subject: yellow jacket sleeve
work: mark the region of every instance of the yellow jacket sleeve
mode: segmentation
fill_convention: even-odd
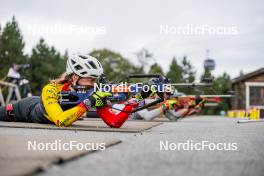
[[[84,104],[80,104],[72,108],[65,111],[63,111],[63,110],[58,102],[59,98],[59,97],[58,93],[61,91],[55,84],[51,83],[50,83],[43,88],[42,92],[41,97],[45,110],[47,114],[45,115],[49,120],[53,122],[58,126],[68,126],[70,125],[80,117],[83,113],[87,111],[87,110]]]

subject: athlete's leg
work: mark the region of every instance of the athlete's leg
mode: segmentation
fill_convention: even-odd
[[[185,117],[183,116],[187,113],[188,109],[181,109],[177,111],[173,110],[166,110],[165,113],[165,117],[166,117],[171,120],[178,120],[180,118]]]
[[[9,121],[8,118],[6,110],[6,109],[5,105],[4,107],[0,107],[0,121]]]
[[[149,110],[145,109],[137,112],[144,120],[148,121],[152,120],[157,117],[158,117],[163,114],[163,109],[161,107],[151,110]]]
[[[38,110],[40,108],[36,108],[39,104],[40,106],[40,98],[36,96],[32,97],[28,97],[16,102],[12,104],[6,105],[10,107],[9,108],[3,107],[0,108],[0,120],[3,121],[8,121],[27,122],[32,122],[43,123],[47,122],[48,124],[48,120],[43,117],[43,113]],[[9,109],[8,111],[7,113],[7,109]]]

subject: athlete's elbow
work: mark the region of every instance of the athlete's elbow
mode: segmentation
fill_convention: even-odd
[[[111,122],[113,123],[108,123],[108,125],[112,128],[120,128],[123,124],[124,123],[119,123]]]
[[[108,125],[112,128],[119,128],[123,125]]]
[[[61,121],[57,120],[58,121],[54,122],[57,127],[67,127],[71,125],[72,124],[65,123],[65,121]]]
[[[53,123],[58,127],[65,127],[65,124],[61,123]]]

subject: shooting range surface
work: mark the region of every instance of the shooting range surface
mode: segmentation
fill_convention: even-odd
[[[192,175],[217,176],[230,175],[234,176],[249,175],[262,176],[264,172],[264,152],[263,148],[264,138],[264,128],[263,123],[254,123],[238,124],[236,119],[217,116],[196,116],[180,120],[177,122],[164,123],[154,128],[149,131],[145,131],[141,134],[117,133],[104,133],[88,132],[98,136],[105,136],[117,138],[123,141],[121,144],[114,146],[103,152],[98,152],[83,157],[74,162],[70,162],[60,167],[54,167],[47,172],[39,174],[42,176],[52,175],[57,176],[74,175],[78,173],[78,175],[86,175],[90,173],[97,176],[110,175],[120,176],[123,175],[130,175],[134,176],[143,175],[159,176],[186,175]],[[212,142],[236,142],[238,146],[238,151],[212,151],[208,150],[202,151],[160,151],[160,141],[167,141],[172,142],[184,142],[191,140],[198,142],[205,140]]]
[[[1,175],[5,176],[22,175],[31,175],[36,172],[42,170],[48,169],[52,164],[57,163],[61,163],[81,156],[97,150],[87,150],[78,150],[75,148],[72,150],[67,151],[63,150],[32,150],[34,149],[28,150],[28,140],[33,144],[35,140],[37,144],[38,143],[51,143],[56,141],[61,144],[68,143],[71,141],[77,141],[83,144],[89,143],[94,145],[102,143],[105,143],[105,146],[108,147],[112,145],[120,143],[122,141],[114,139],[100,140],[90,137],[85,137],[87,138],[77,136],[73,137],[61,136],[60,137],[56,136],[45,135],[37,136],[31,136],[23,135],[19,134],[7,135],[0,134],[0,139],[1,143],[0,148],[0,165]]]
[[[92,119],[88,119],[86,120],[78,121],[73,124],[72,126],[66,127],[58,127],[52,124],[45,124],[31,123],[11,122],[0,122],[0,127],[21,128],[27,128],[42,129],[63,130],[69,130],[80,131],[78,130],[87,131],[94,131],[113,132],[128,132],[135,133],[144,131],[161,124],[160,122],[149,122],[139,121],[141,122],[135,121],[129,121],[125,122],[123,126],[120,128],[111,128],[106,125],[102,120],[98,119],[99,120]]]
[[[113,175],[117,176],[126,175],[148,175],[155,176],[166,175],[170,176],[175,175],[194,175],[215,176],[230,175],[234,176],[249,175],[262,176],[264,172],[264,152],[263,148],[264,138],[264,127],[263,123],[249,123],[237,124],[237,118],[229,118],[217,116],[195,116],[170,123],[164,122],[156,127],[139,133],[102,132],[90,131],[56,130],[20,128],[5,128],[0,127],[0,134],[10,136],[19,134],[25,136],[34,137],[50,136],[50,139],[65,137],[78,140],[78,137],[88,139],[93,138],[104,141],[108,139],[120,139],[122,143],[109,148],[104,151],[96,152],[86,155],[60,165],[54,165],[49,169],[39,174],[39,176],[48,176],[85,175],[90,174],[98,176],[107,175]],[[165,151],[160,151],[160,141],[165,141],[177,143],[186,141],[191,140],[198,142],[206,140],[212,142],[233,142],[237,143],[238,151],[212,151],[208,150],[202,151],[175,151],[171,150]],[[24,163],[15,167],[23,167]]]

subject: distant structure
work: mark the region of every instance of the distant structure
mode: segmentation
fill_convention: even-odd
[[[264,68],[260,68],[260,69],[254,71],[246,74],[242,74],[238,77],[232,80],[232,89],[234,92],[234,96],[231,101],[232,109],[247,109],[256,108],[261,109],[262,113],[264,110]]]
[[[213,71],[214,70],[216,65],[214,60],[210,58],[209,57],[209,52],[211,51],[207,50],[206,51],[206,58],[204,62],[204,69],[206,70]]]

